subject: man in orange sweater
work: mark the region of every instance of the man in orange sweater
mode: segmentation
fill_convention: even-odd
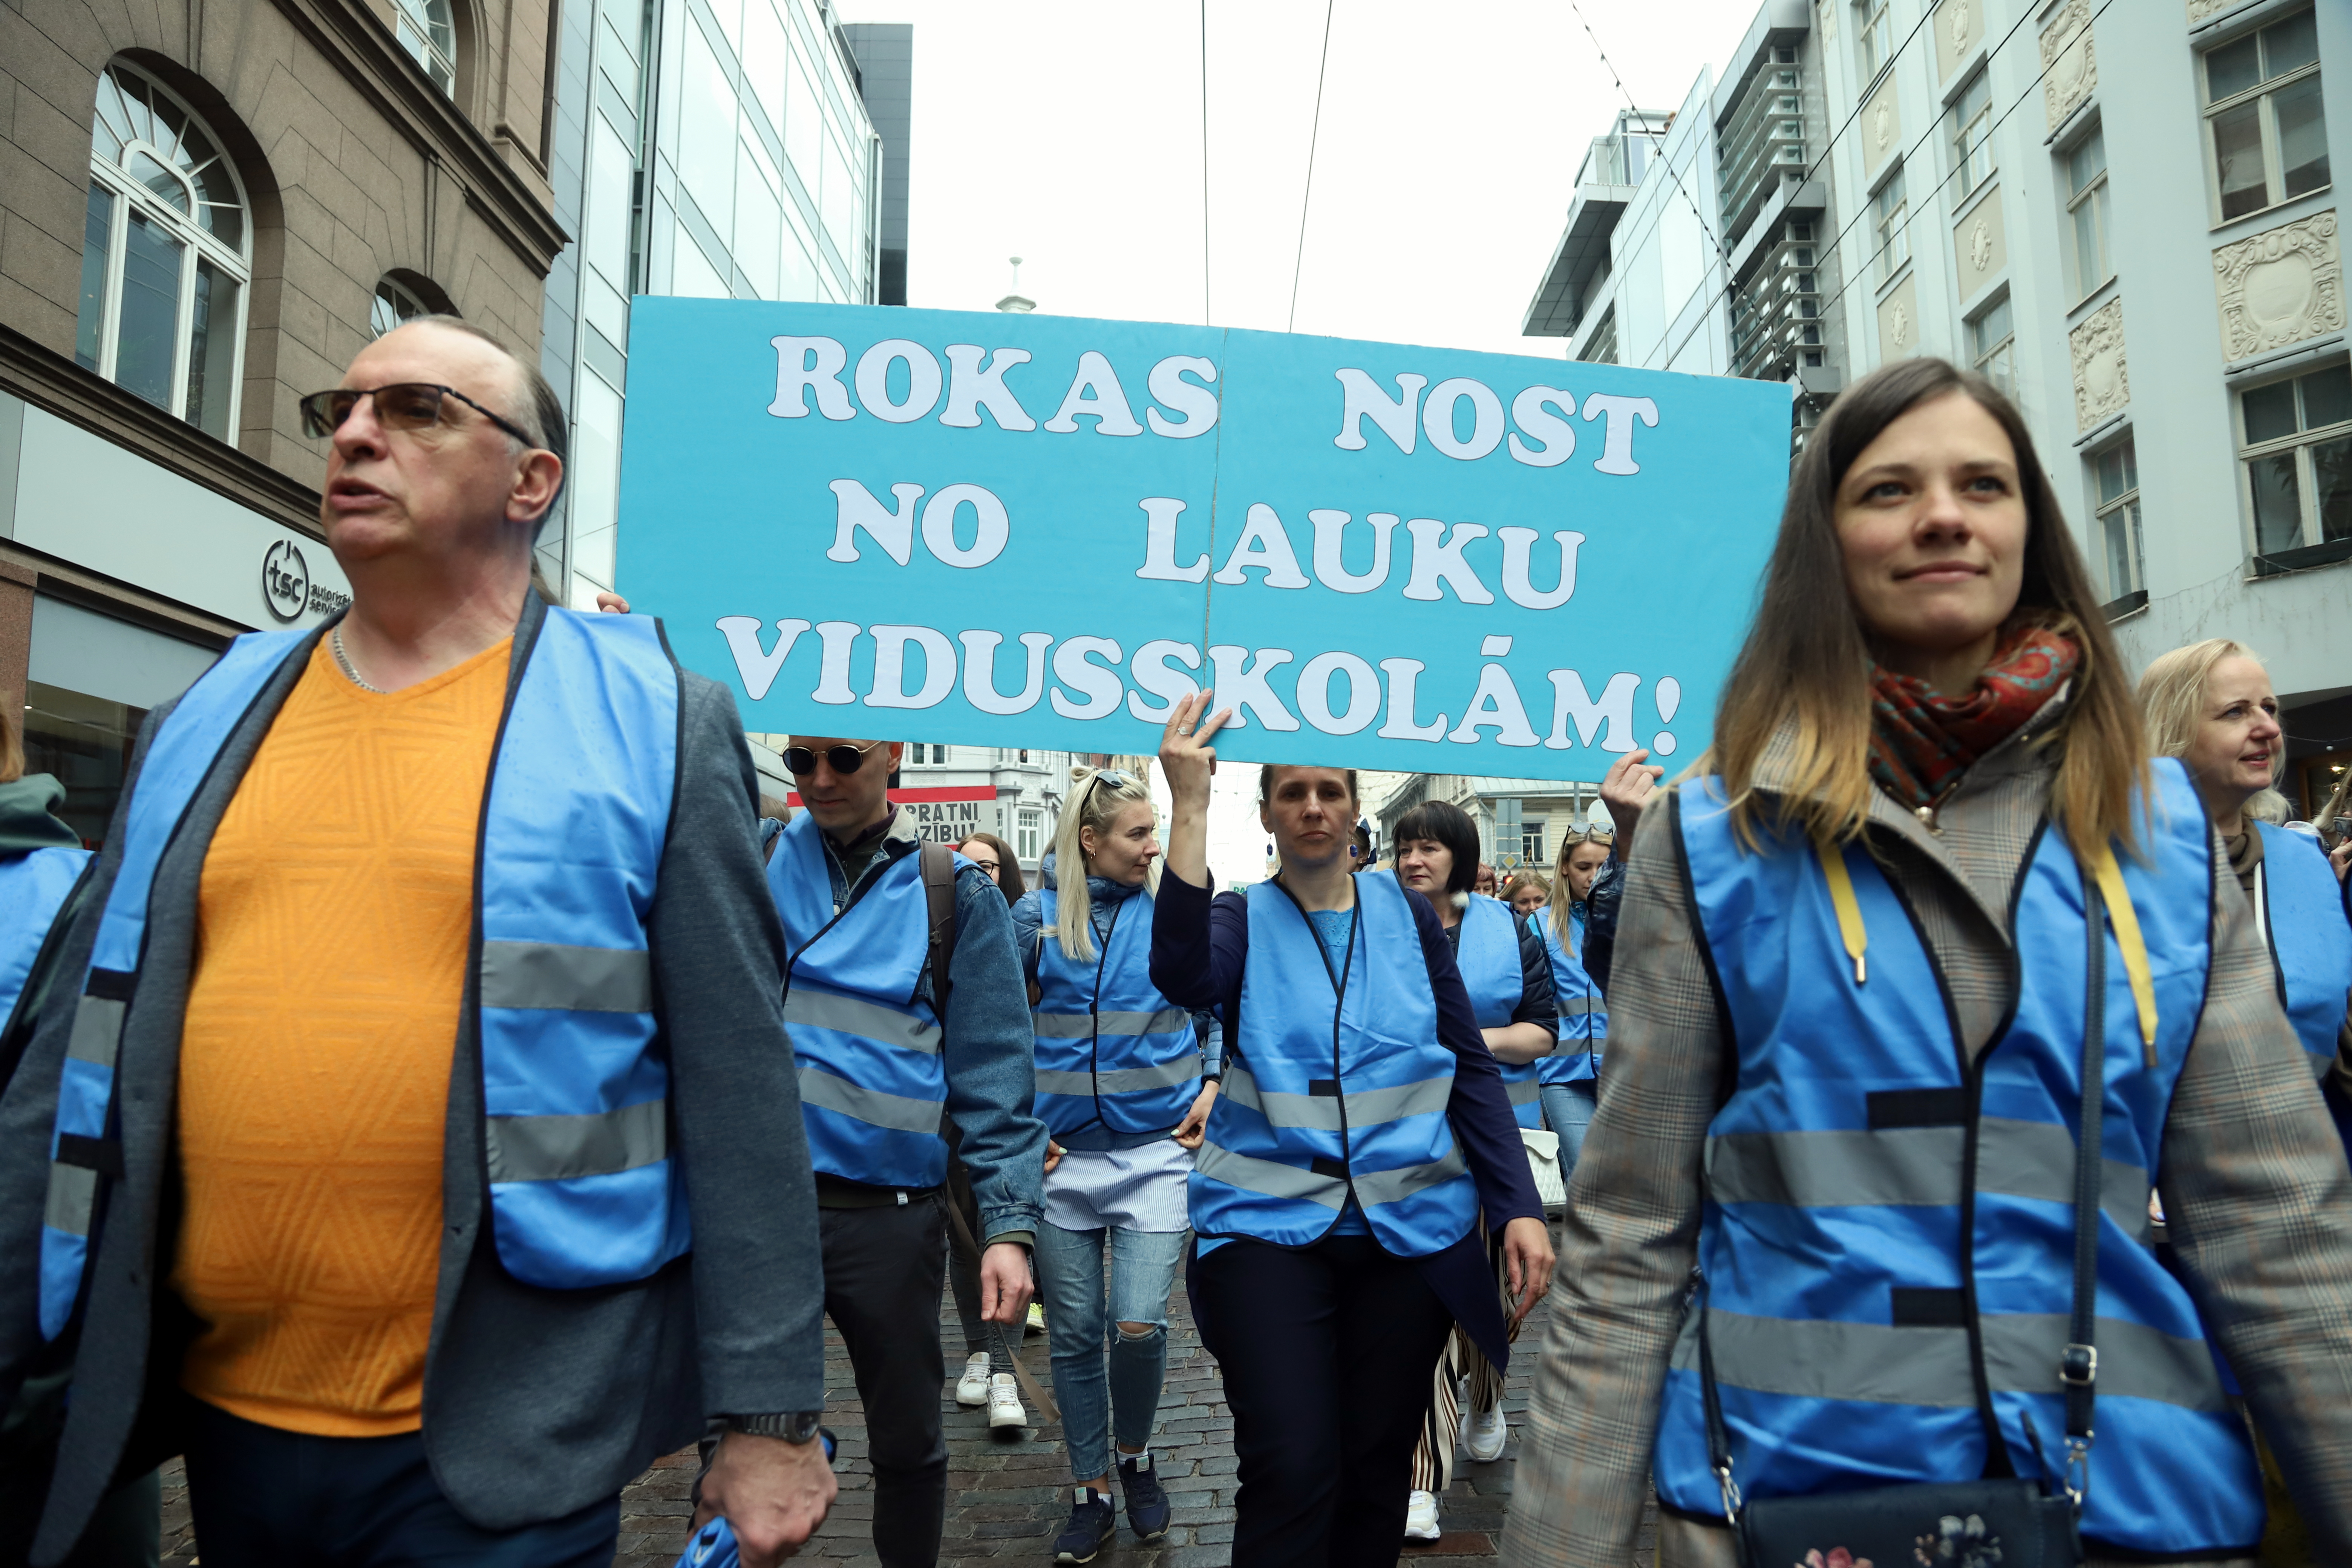
[[[654,1456],[728,1423],[703,1491],[761,1564],[804,1541],[835,1491],[815,1424],[824,1401],[816,1211],[779,988],[782,942],[756,846],[756,781],[730,696],[676,667],[651,621],[548,609],[530,589],[532,542],[562,483],[563,414],[537,374],[464,322],[428,318],[369,344],[336,389],[304,400],[305,423],[330,445],[323,522],[354,602],[328,631],[250,634],[149,727],[66,961],[79,994],[49,1010],[0,1108],[0,1405],[47,1343],[79,1331],[76,1381],[35,1559],[68,1552],[113,1476],[184,1450],[206,1563],[606,1565],[615,1546],[618,1489]]]

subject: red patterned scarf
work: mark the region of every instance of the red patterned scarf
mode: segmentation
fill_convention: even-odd
[[[1874,783],[1908,808],[1934,805],[1971,764],[2028,721],[2080,667],[2078,646],[2057,632],[2028,626],[2006,635],[1971,690],[1956,698],[1939,695],[1920,680],[1874,665],[1871,679],[1874,709],[1869,770]]]

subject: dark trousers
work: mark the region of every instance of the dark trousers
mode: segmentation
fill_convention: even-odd
[[[1234,1427],[1239,1473],[1233,1568],[1393,1566],[1403,1541],[1412,1457],[1430,1390],[1423,1368],[1434,1364],[1452,1325],[1450,1314],[1411,1261],[1391,1257],[1369,1236],[1335,1237],[1297,1251],[1246,1240],[1230,1241],[1199,1259],[1192,1279],[1203,1343],[1219,1363]]]
[[[946,1217],[941,1199],[934,1194],[903,1205],[823,1209],[821,1226],[825,1311],[842,1335],[866,1414],[867,1449],[875,1478],[873,1542],[884,1568],[929,1568],[937,1561],[943,1525],[947,1458],[940,1405],[945,1368],[938,1322],[944,1269]]]
[[[610,1568],[619,1531],[618,1497],[548,1521],[509,1530],[485,1529],[462,1518],[432,1478],[420,1433],[362,1438],[313,1436],[254,1424],[197,1401],[185,1456],[195,1536],[205,1568]]]

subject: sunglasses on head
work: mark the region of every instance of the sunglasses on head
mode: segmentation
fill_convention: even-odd
[[[861,768],[867,753],[887,742],[872,742],[862,748],[841,743],[828,748],[821,754],[836,774],[854,774]],[[791,746],[782,753],[787,769],[795,775],[805,775],[814,772],[819,755],[814,750],[802,746]]]
[[[315,438],[331,436],[350,416],[362,398],[374,397],[377,420],[389,430],[414,430],[429,427],[441,421],[445,416],[444,398],[453,398],[481,414],[499,428],[531,449],[541,446],[537,437],[455,388],[437,384],[404,383],[366,389],[339,388],[306,395],[298,402],[306,433]]]

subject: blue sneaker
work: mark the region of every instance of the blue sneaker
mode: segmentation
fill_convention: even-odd
[[[1116,1530],[1116,1509],[1109,1495],[1084,1486],[1075,1489],[1075,1501],[1070,1519],[1054,1542],[1056,1563],[1086,1563],[1093,1561],[1104,1544],[1110,1541]]]
[[[1148,1452],[1118,1460],[1118,1479],[1131,1531],[1141,1541],[1154,1541],[1165,1535],[1170,1527],[1172,1509],[1153,1468],[1152,1456]]]

